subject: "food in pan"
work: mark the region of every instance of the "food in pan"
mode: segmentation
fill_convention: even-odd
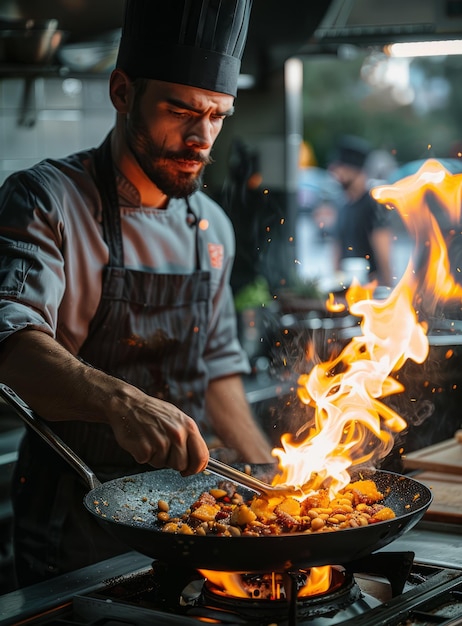
[[[349,484],[331,499],[327,490],[323,489],[312,493],[300,501],[290,496],[254,497],[246,502],[231,483],[223,483],[217,488],[202,493],[180,517],[171,517],[167,501],[160,500],[155,513],[165,532],[186,534],[232,536],[265,536],[299,532],[310,533],[327,532],[364,526],[397,517],[393,510],[383,504],[384,494],[379,491],[373,480],[359,480]]]

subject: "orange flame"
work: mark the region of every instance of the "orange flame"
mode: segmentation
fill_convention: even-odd
[[[305,597],[325,593],[330,587],[332,576],[332,568],[329,566],[324,566],[322,567],[311,567],[309,575],[306,585],[300,590],[298,596],[301,597]]]
[[[218,593],[222,592],[227,595],[235,597],[245,598],[249,597],[248,593],[243,586],[241,577],[239,573],[231,572],[225,572],[209,570],[201,570],[198,571],[208,580],[214,584]]]
[[[352,282],[346,293],[346,299],[349,307],[353,302],[373,297],[372,296],[377,285],[376,280],[366,285],[361,285],[357,279],[353,278]],[[334,294],[330,292],[328,299],[325,304],[327,311],[334,313],[338,312],[342,312],[347,308],[345,303],[336,300]]]
[[[241,574],[233,572],[224,572],[208,570],[199,570],[202,575],[214,585],[215,589],[215,593],[240,598],[250,598],[249,591],[245,585]],[[298,592],[298,597],[305,597],[317,595],[324,593],[330,588],[332,577],[332,568],[329,566],[314,567],[306,572],[307,576],[305,585]],[[286,596],[279,575],[274,572],[270,574],[271,591],[270,595],[272,600],[278,600]]]
[[[328,299],[325,304],[327,311],[334,313],[338,312],[342,312],[346,310],[346,305],[342,302],[338,302],[340,301],[336,300],[334,294],[330,292]]]
[[[439,300],[448,301],[462,298],[462,286],[455,281],[452,275],[448,253],[448,245],[456,233],[455,226],[460,227],[462,204],[462,174],[453,175],[436,160],[430,158],[414,175],[406,177],[393,185],[378,187],[372,190],[372,196],[378,201],[386,205],[397,209],[409,233],[413,236],[415,243],[414,253],[409,266],[420,280],[417,289],[423,290],[425,296],[433,307]],[[447,235],[443,234],[442,225],[446,225]],[[458,273],[461,268],[455,268]]]
[[[415,240],[415,249],[403,276],[386,300],[374,300],[371,295],[375,284],[364,287],[354,282],[345,294],[350,312],[361,318],[361,336],[353,338],[337,357],[328,362],[315,365],[309,374],[300,376],[298,394],[301,401],[314,409],[314,419],[303,426],[295,436],[287,433],[281,437],[282,447],[273,449],[273,455],[279,459],[280,474],[275,477],[274,484],[287,484],[302,487],[304,495],[323,486],[333,494],[350,482],[349,470],[354,466],[374,466],[391,451],[395,433],[406,428],[406,421],[379,400],[404,390],[402,385],[391,376],[401,368],[408,358],[422,364],[428,356],[427,322],[420,321],[414,308],[418,294],[422,312],[422,303],[431,311],[439,300],[461,299],[462,288],[452,276],[445,238],[435,213],[437,204],[446,222],[460,223],[462,202],[462,175],[452,175],[436,160],[428,160],[417,173],[392,185],[375,188],[372,192],[374,198],[399,212],[406,227]],[[332,296],[326,305],[335,311],[336,305]]]
[[[309,374],[300,376],[298,395],[302,402],[315,408],[315,422],[303,442],[295,442],[289,433],[281,437],[283,449],[274,449],[273,454],[279,458],[279,466],[282,471],[275,479],[275,483],[305,486],[303,492],[329,486],[333,494],[350,482],[348,470],[352,465],[362,465],[387,455],[393,444],[392,432],[403,430],[407,424],[393,411],[378,399],[403,390],[403,386],[389,375],[398,370],[409,357],[421,364],[428,355],[428,344],[423,325],[418,323],[411,301],[412,292],[403,281],[391,294],[387,300],[356,300],[349,305],[350,311],[361,318],[362,336],[353,338],[333,361],[315,365]]]

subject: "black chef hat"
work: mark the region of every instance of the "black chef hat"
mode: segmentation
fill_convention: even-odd
[[[363,138],[351,135],[345,135],[339,139],[330,160],[331,164],[339,163],[349,165],[357,168],[362,169],[371,150],[370,144]]]
[[[117,65],[132,78],[149,78],[188,85],[235,96],[237,92],[237,84],[242,56],[246,40],[252,0],[127,0]]]

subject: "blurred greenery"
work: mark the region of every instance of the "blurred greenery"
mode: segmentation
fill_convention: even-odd
[[[294,295],[305,298],[310,299],[324,300],[325,294],[321,291],[318,284],[318,280],[314,278],[312,279],[308,278],[296,277],[291,285],[291,289]]]
[[[235,294],[234,299],[235,308],[238,313],[250,308],[256,308],[263,307],[272,302],[272,297],[270,293],[267,280],[262,276],[257,276],[255,280],[249,283],[242,288]]]

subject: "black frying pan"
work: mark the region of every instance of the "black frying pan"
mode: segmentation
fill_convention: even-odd
[[[202,492],[218,485],[220,479],[213,475],[204,473],[185,478],[173,470],[153,471],[117,479],[101,484],[93,473],[63,442],[59,440],[9,388],[0,384],[0,393],[32,427],[84,477],[90,489],[84,499],[84,506],[112,535],[130,547],[150,557],[167,562],[175,562],[199,569],[235,571],[283,571],[314,566],[344,564],[367,555],[392,542],[415,525],[420,520],[431,503],[432,495],[428,487],[409,477],[378,470],[372,476],[379,490],[385,494],[384,504],[395,510],[396,518],[362,527],[323,533],[304,534],[298,533],[259,537],[246,536],[230,537],[188,535],[165,533],[156,518],[157,501],[161,498],[169,503],[171,516],[181,515]],[[266,481],[273,467],[266,465],[252,466],[252,473]],[[239,492],[246,498],[251,498],[253,493],[240,487]]]
[[[202,492],[218,484],[217,476],[200,474],[185,478],[173,470],[161,470],[110,481],[88,493],[84,501],[86,507],[117,538],[139,552],[160,560],[183,562],[195,568],[234,571],[279,571],[318,565],[343,564],[366,555],[386,545],[411,528],[421,518],[431,501],[431,492],[427,487],[412,479],[388,472],[377,471],[373,477],[379,489],[387,494],[384,503],[395,511],[397,518],[362,527],[317,534],[298,533],[263,537],[230,537],[183,535],[162,532],[156,521],[156,505],[160,498],[170,503],[170,516],[181,515]],[[267,466],[252,466],[252,472],[266,476]],[[240,488],[239,492],[245,497],[252,497],[253,493]]]

